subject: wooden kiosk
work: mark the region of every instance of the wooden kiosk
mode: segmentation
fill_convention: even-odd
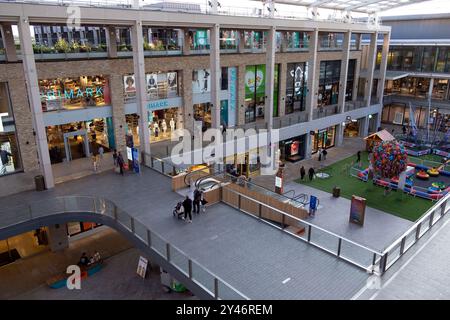
[[[376,143],[381,142],[387,141],[391,141],[395,140],[395,137],[390,134],[387,130],[384,129],[378,132],[377,132],[370,135],[363,139],[366,141],[366,151],[371,151]]]

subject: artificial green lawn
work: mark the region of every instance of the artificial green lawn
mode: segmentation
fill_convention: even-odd
[[[324,179],[315,178],[311,183],[305,176],[305,181],[297,180],[295,181],[321,190],[332,193],[333,186],[339,186],[341,190],[341,194],[344,198],[351,199],[352,195],[356,195],[367,199],[367,206],[407,219],[411,221],[415,221],[423,215],[434,203],[432,201],[413,196],[397,191],[391,191],[388,195],[384,196],[384,188],[374,185],[370,182],[364,182],[350,175],[350,169],[353,165],[357,166],[356,161],[356,155],[335,163],[332,165],[324,168],[318,171],[330,174],[330,178]],[[361,152],[362,165],[362,169],[368,168],[367,152]]]

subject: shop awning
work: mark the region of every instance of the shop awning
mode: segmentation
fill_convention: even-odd
[[[386,80],[396,80],[410,76],[408,72],[398,71],[386,71]]]

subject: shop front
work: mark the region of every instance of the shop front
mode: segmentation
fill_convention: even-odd
[[[92,107],[110,105],[111,103],[108,78],[101,75],[97,75],[95,76],[82,76],[74,78],[64,78],[39,80],[39,85],[42,109],[45,112],[67,110],[73,110]]]
[[[303,62],[301,63],[291,63],[287,64],[286,94],[286,103],[285,101],[286,114],[289,114],[295,112],[305,111],[306,106],[307,84],[307,79],[308,69],[307,62]]]
[[[102,226],[102,224],[90,222],[70,222],[68,223],[67,224],[67,235],[70,237],[81,234],[87,231],[92,230],[100,226]]]
[[[88,121],[82,121],[46,127],[47,138],[49,149],[50,158],[52,164],[88,157],[92,154],[98,154],[101,146],[105,153],[111,151],[115,148],[114,131],[113,129],[112,118],[99,118]]]
[[[344,131],[344,137],[358,137],[359,135],[360,128],[361,124],[361,120],[357,120],[355,119],[345,124]]]
[[[316,130],[312,136],[311,134],[312,152],[313,154],[319,151],[319,149],[328,149],[335,146],[336,128],[336,126],[332,126],[327,128],[319,130]]]
[[[147,100],[150,101],[179,97],[178,76],[178,72],[174,71],[170,72],[161,72],[155,72],[146,74],[146,88]],[[126,103],[131,103],[136,102],[136,87],[135,82],[136,80],[134,74],[123,75],[124,101]]]
[[[261,166],[259,154],[259,149],[252,149],[245,153],[231,155],[225,158],[225,162],[226,168],[227,173],[238,176],[244,176],[248,178],[254,176],[258,176],[260,173]]]
[[[336,105],[338,102],[341,62],[339,59],[334,61],[321,61],[320,66],[319,86],[318,95],[318,107],[324,107],[330,105]]]
[[[295,137],[287,140],[281,141],[280,144],[281,160],[286,161],[292,162],[296,162],[304,159],[306,150],[306,134],[301,136]]]

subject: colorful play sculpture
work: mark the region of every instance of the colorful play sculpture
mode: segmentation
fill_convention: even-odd
[[[402,172],[406,170],[408,161],[407,154],[405,149],[402,145],[395,141],[384,141],[376,143],[373,150],[372,164],[375,172],[379,177],[384,178],[391,179],[399,176]]]

